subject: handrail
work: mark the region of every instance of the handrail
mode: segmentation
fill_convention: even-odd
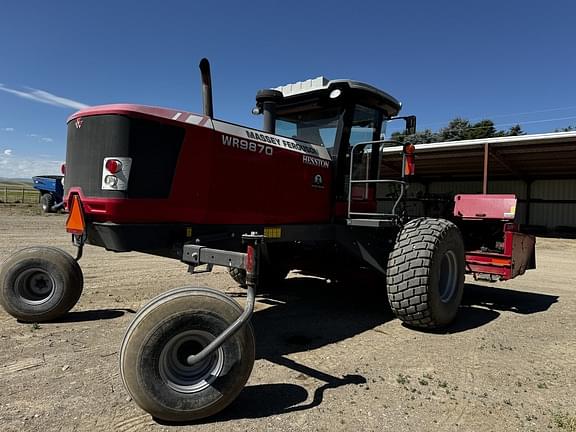
[[[380,151],[384,144],[399,145],[401,144],[396,141],[392,140],[381,140],[377,141],[371,141],[356,143],[351,146],[349,176],[348,199],[348,211],[347,216],[349,219],[352,215],[359,216],[372,216],[393,217],[397,217],[396,210],[397,207],[403,198],[408,185],[406,181],[402,180],[382,179],[375,179],[353,180],[354,156],[357,149],[366,147],[368,145],[380,144],[378,152],[380,156]],[[400,193],[392,208],[392,213],[383,213],[379,212],[373,213],[353,212],[351,208],[352,202],[352,188],[353,184],[376,184],[379,183],[395,183],[400,185]],[[380,165],[378,168],[378,176],[379,178]]]

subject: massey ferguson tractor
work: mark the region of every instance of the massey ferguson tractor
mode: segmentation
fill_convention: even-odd
[[[69,117],[64,198],[69,214],[66,227],[77,250],[76,258],[54,247],[27,247],[6,260],[0,273],[0,302],[7,312],[23,322],[50,321],[68,312],[77,303],[84,285],[79,263],[85,243],[117,252],[136,251],[178,259],[197,272],[199,266],[226,266],[235,280],[248,289],[244,308],[219,290],[191,286],[167,291],[142,307],[127,330],[120,351],[121,378],[134,401],[153,416],[166,421],[191,421],[216,414],[234,400],[249,378],[255,358],[255,340],[250,320],[257,290],[271,290],[292,270],[353,284],[355,274],[370,273],[377,281],[377,289],[386,289],[390,308],[408,327],[433,328],[448,325],[455,319],[463,293],[465,272],[491,280],[508,280],[534,267],[534,237],[522,233],[514,222],[516,201],[513,195],[457,195],[445,219],[409,214],[404,203],[417,163],[414,144],[403,145],[383,139],[387,121],[402,119],[409,133],[415,131],[415,117],[397,117],[402,105],[390,95],[362,82],[319,78],[257,92],[254,114],[263,114],[262,131],[215,119],[213,115],[209,62],[204,58],[200,63],[203,87],[203,114],[138,105],[111,105],[86,108]],[[382,165],[397,163],[397,178],[379,178]],[[398,147],[398,156],[387,161],[380,150],[386,147]]]

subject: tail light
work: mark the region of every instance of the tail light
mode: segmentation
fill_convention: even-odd
[[[108,172],[112,174],[115,174],[122,170],[122,163],[120,160],[116,159],[108,159],[105,164],[105,167]]]
[[[127,157],[106,157],[103,162],[101,190],[112,190],[123,191],[127,190],[132,159]]]
[[[60,168],[61,174],[65,176],[66,174],[66,165],[67,164],[63,163]]]
[[[412,144],[405,144],[403,150],[403,176],[411,176],[415,174],[415,146]]]

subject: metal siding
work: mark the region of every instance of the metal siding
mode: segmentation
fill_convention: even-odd
[[[390,183],[383,183],[377,185],[377,192],[376,194],[377,200],[382,200],[390,197],[389,193],[395,193],[394,189],[398,190],[398,186]],[[420,183],[411,183],[408,188],[406,192],[407,198],[414,198],[421,195],[425,193],[425,186]]]
[[[516,194],[517,199],[521,200],[526,199],[527,184],[523,181],[517,180],[508,180],[504,181],[488,181],[488,192],[495,194]]]
[[[539,203],[531,203],[530,224],[535,225],[541,225],[550,228],[554,228],[558,226],[567,226],[576,227],[576,204],[561,204]]]
[[[526,207],[527,209],[526,203],[521,202],[517,204],[515,216],[515,222],[518,223],[523,224],[527,224],[526,215]]]
[[[479,181],[463,181],[459,182],[434,182],[430,183],[429,188],[429,192],[435,194],[473,194],[482,193],[482,183]]]
[[[576,227],[576,203],[539,203],[531,202],[530,207],[530,221],[526,220],[527,204],[519,201],[516,211],[516,221],[520,223],[545,226],[549,229],[554,229],[559,226]],[[531,195],[531,199],[562,200],[576,200],[576,179],[571,180],[543,180],[533,181]],[[462,181],[458,182],[432,182],[429,186],[429,194],[438,194],[481,193],[483,184],[479,181]],[[524,181],[516,180],[506,180],[504,181],[489,181],[489,193],[500,194],[515,194],[519,200],[525,200],[527,196],[527,187]],[[408,198],[417,198],[418,194],[424,194],[425,186],[419,183],[415,183],[410,186],[408,193]],[[421,204],[411,202],[409,212],[421,210]],[[390,210],[390,204],[379,202],[379,210]],[[378,197],[381,199],[385,197],[384,186],[379,191]]]
[[[533,199],[564,200],[576,200],[576,179],[570,179],[568,180],[542,180],[534,181],[532,185],[531,196]]]

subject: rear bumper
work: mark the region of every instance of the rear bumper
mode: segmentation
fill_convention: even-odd
[[[87,243],[104,248],[111,251],[120,252],[136,251],[178,259],[181,259],[183,245],[187,243],[194,243],[216,248],[240,252],[244,250],[241,240],[242,234],[254,231],[262,232],[262,227],[254,227],[243,225],[211,225],[167,224],[120,224],[108,222],[89,222],[87,226]]]
[[[493,276],[498,279],[503,280],[508,280],[523,274],[527,270],[536,268],[535,255],[535,237],[531,235],[518,232],[506,231],[504,235],[504,249],[503,253],[499,253],[479,251],[466,252],[466,264],[467,270],[476,276]]]

